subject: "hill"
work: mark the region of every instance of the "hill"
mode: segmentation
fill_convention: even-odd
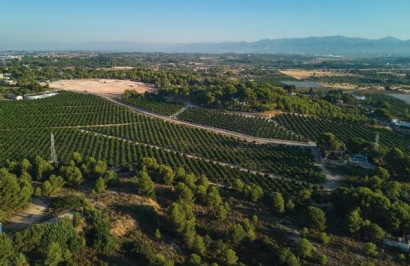
[[[8,49],[27,50],[56,50],[99,51],[117,51],[140,52],[192,53],[254,53],[277,54],[294,54],[317,55],[364,56],[410,56],[410,40],[402,40],[391,37],[387,37],[379,39],[354,38],[339,36],[329,36],[325,37],[292,38],[282,39],[266,39],[253,42],[237,42],[203,43],[169,44],[126,42],[117,41],[113,42],[62,43],[33,43],[9,45],[0,43],[0,47],[4,47]]]

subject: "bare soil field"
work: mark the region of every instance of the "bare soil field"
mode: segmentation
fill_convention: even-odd
[[[341,72],[330,71],[320,70],[313,70],[293,69],[285,69],[287,70],[282,70],[280,71],[281,73],[294,78],[300,80],[306,79],[312,77],[335,76],[353,76],[355,75]]]
[[[105,79],[75,79],[71,80],[62,80],[49,83],[49,88],[67,90],[72,91],[85,92],[97,94],[101,94],[114,96],[118,96],[122,94],[125,90],[135,90],[140,93],[151,92],[156,92],[157,90],[153,85],[144,83],[127,80]]]

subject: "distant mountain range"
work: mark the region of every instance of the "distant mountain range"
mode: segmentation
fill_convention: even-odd
[[[326,37],[291,38],[283,39],[267,39],[254,42],[231,42],[209,43],[168,44],[128,42],[102,42],[70,43],[45,43],[12,45],[0,44],[0,48],[11,50],[38,50],[69,51],[100,51],[133,52],[155,52],[178,53],[256,53],[279,54],[288,54],[350,56],[410,56],[410,40],[402,40],[392,37],[387,37],[380,39],[353,38],[340,36],[330,36]]]

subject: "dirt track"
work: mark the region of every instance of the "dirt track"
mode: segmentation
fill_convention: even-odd
[[[161,115],[139,108],[108,96],[99,94],[101,95],[98,95],[110,101],[115,103],[126,107],[136,112],[161,119],[170,122],[174,123],[202,129],[216,133],[237,138],[243,140],[250,142],[253,142],[261,144],[279,144],[291,146],[309,147],[316,147],[316,143],[312,142],[302,142],[274,139],[255,137],[231,131],[198,124],[190,122],[182,121],[175,118]]]
[[[4,226],[4,231],[7,233],[12,233],[24,230],[28,228],[33,224],[40,223],[47,218],[49,202],[42,198],[33,198],[32,203],[20,212],[13,215],[11,217]]]

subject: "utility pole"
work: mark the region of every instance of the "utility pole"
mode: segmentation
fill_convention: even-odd
[[[376,133],[375,140],[374,150],[375,149],[377,151],[379,147],[379,133]]]
[[[51,133],[51,160],[54,165],[58,165],[58,161],[57,156],[55,145],[54,136],[52,132]]]

